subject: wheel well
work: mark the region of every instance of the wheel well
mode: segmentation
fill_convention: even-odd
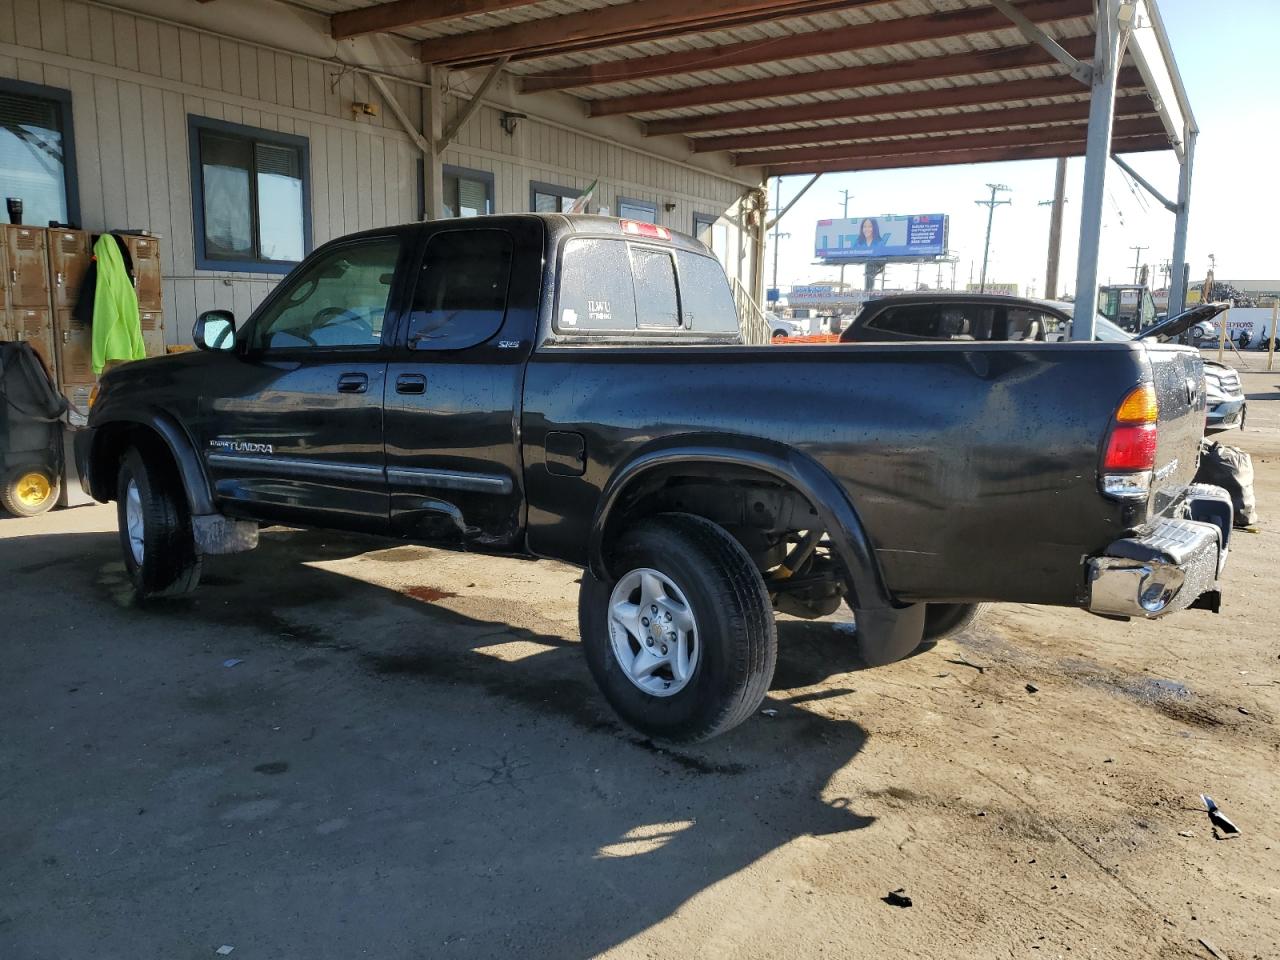
[[[781,564],[788,543],[802,531],[811,531],[823,527],[817,510],[799,491],[770,473],[750,467],[728,467],[720,463],[679,463],[646,470],[623,490],[604,527],[601,545],[605,564],[619,535],[642,518],[660,513],[677,512],[703,517],[726,529],[745,548],[762,572]]]
[[[177,476],[177,464],[166,443],[158,432],[143,424],[132,422],[119,422],[104,425],[98,429],[94,439],[89,467],[91,488],[96,498],[103,502],[115,500],[117,496],[116,485],[120,462],[126,451],[132,447],[138,447],[149,462]]]

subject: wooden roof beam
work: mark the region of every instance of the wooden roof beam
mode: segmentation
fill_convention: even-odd
[[[587,101],[590,117],[645,113],[677,108],[715,105],[790,95],[832,91],[884,84],[949,78],[1057,63],[1039,46],[1024,46],[966,54],[954,54],[829,70],[824,70],[717,84],[703,84],[677,90],[632,95]],[[1094,43],[1092,36],[1068,40],[1064,46],[1085,56],[1092,56]]]
[[[734,164],[740,166],[766,166],[772,168],[793,164],[913,155],[923,152],[932,152],[1019,146],[1028,146],[1084,140],[1087,135],[1087,123],[1067,124],[1019,130],[954,135],[794,149],[761,150],[733,154]],[[1142,118],[1120,118],[1113,125],[1113,137],[1118,138],[1164,134],[1161,118],[1153,116]]]
[[[519,60],[688,33],[884,2],[884,0],[697,0],[634,0],[630,2],[490,29],[425,40],[419,46],[419,57],[426,62],[456,66],[474,66],[504,55]]]
[[[1082,139],[1039,145],[945,151],[931,151],[894,157],[875,157],[833,161],[818,161],[765,168],[764,177],[921,167],[1081,156],[1085,153],[1086,142]],[[1171,149],[1168,135],[1162,134],[1113,139],[1113,153],[1151,152]]]
[[[643,127],[646,136],[707,132],[831,120],[849,119],[908,111],[979,106],[1021,100],[1083,95],[1078,82],[1070,77],[1061,76],[1026,80],[1001,80],[976,85],[890,94],[872,95],[791,106],[744,109],[692,116],[648,121]],[[1141,77],[1135,69],[1129,68],[1121,71],[1117,90],[1142,87]]]
[[[774,38],[624,60],[596,63],[521,79],[521,90],[527,93],[572,88],[807,57],[870,49],[923,40],[942,40],[979,32],[1006,29],[1011,25],[1000,11],[984,7],[973,7]],[[1034,23],[1041,24],[1090,16],[1094,10],[1092,0],[1034,0],[1017,8]]]
[[[330,29],[333,39],[340,40],[377,32],[388,32],[414,26],[503,11],[533,4],[540,0],[390,0],[390,1],[352,10],[335,13],[330,17]]]
[[[804,128],[693,139],[689,142],[695,153],[745,150],[858,140],[866,138],[964,132],[990,128],[1086,121],[1089,113],[1088,99],[1079,101],[1046,105],[958,112],[937,115],[870,120],[855,123],[811,126]],[[1148,95],[1118,95],[1115,110],[1117,116],[1135,116],[1153,113],[1155,108]]]

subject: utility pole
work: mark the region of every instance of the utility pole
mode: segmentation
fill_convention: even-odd
[[[1130,246],[1130,249],[1135,251],[1135,255],[1134,276],[1133,281],[1134,285],[1138,285],[1139,279],[1141,252],[1149,248],[1145,246]]]
[[[1052,205],[1051,214],[1045,282],[1045,298],[1051,300],[1056,298],[1058,286],[1058,275],[1062,227],[1065,201],[1065,187],[1067,168],[1067,157],[1058,158],[1056,167],[1054,195],[1052,200],[1043,202],[1039,205]]]
[[[843,195],[843,218],[847,219],[848,204],[850,199],[853,195],[848,189],[840,191]],[[846,264],[842,261],[840,268],[840,273],[839,277],[841,294],[844,292],[845,272]]]
[[[781,208],[780,197],[781,177],[776,177],[775,182],[775,217],[773,237],[773,256],[772,287],[776,292],[778,288],[778,268],[779,242],[781,238],[790,238],[791,234],[780,232],[780,214]]]
[[[980,293],[985,293],[989,255],[989,250],[993,221],[994,209],[1000,205],[1011,204],[1011,200],[1007,199],[1001,200],[996,200],[996,192],[1010,192],[1011,187],[1001,184],[985,184],[991,190],[990,199],[973,201],[979,205],[988,206],[988,220],[982,267],[980,278]]]
[[[1167,291],[1169,288],[1170,277],[1172,270],[1172,264],[1171,260],[1166,259],[1159,264],[1159,269],[1163,277],[1163,286]]]

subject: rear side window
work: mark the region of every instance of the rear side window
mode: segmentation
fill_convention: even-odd
[[[621,239],[573,238],[565,244],[561,267],[559,310],[554,326],[559,333],[653,331],[736,334],[738,330],[737,312],[722,268],[716,259],[685,251],[632,243]]]
[[[638,327],[676,328],[680,323],[680,313],[677,299],[675,269],[670,252],[631,245],[630,250]]]
[[[581,331],[624,331],[637,329],[637,314],[627,244],[620,240],[574,238],[566,242],[562,259],[559,312],[555,327],[561,332],[570,334]]]
[[[415,286],[408,328],[408,346],[417,350],[442,350],[467,348],[485,342],[499,331],[505,318],[513,253],[513,240],[507,232],[493,229],[452,230],[436,234],[428,242],[421,270]]]
[[[675,254],[678,268],[683,327],[699,333],[737,334],[739,328],[737,311],[723,267],[715,258],[681,250]]]

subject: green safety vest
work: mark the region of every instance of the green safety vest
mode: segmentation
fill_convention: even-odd
[[[94,245],[97,271],[92,324],[92,365],[95,376],[99,376],[108,362],[118,360],[140,360],[146,357],[140,322],[140,315],[136,292],[126,269],[116,240],[111,234],[103,234]]]

